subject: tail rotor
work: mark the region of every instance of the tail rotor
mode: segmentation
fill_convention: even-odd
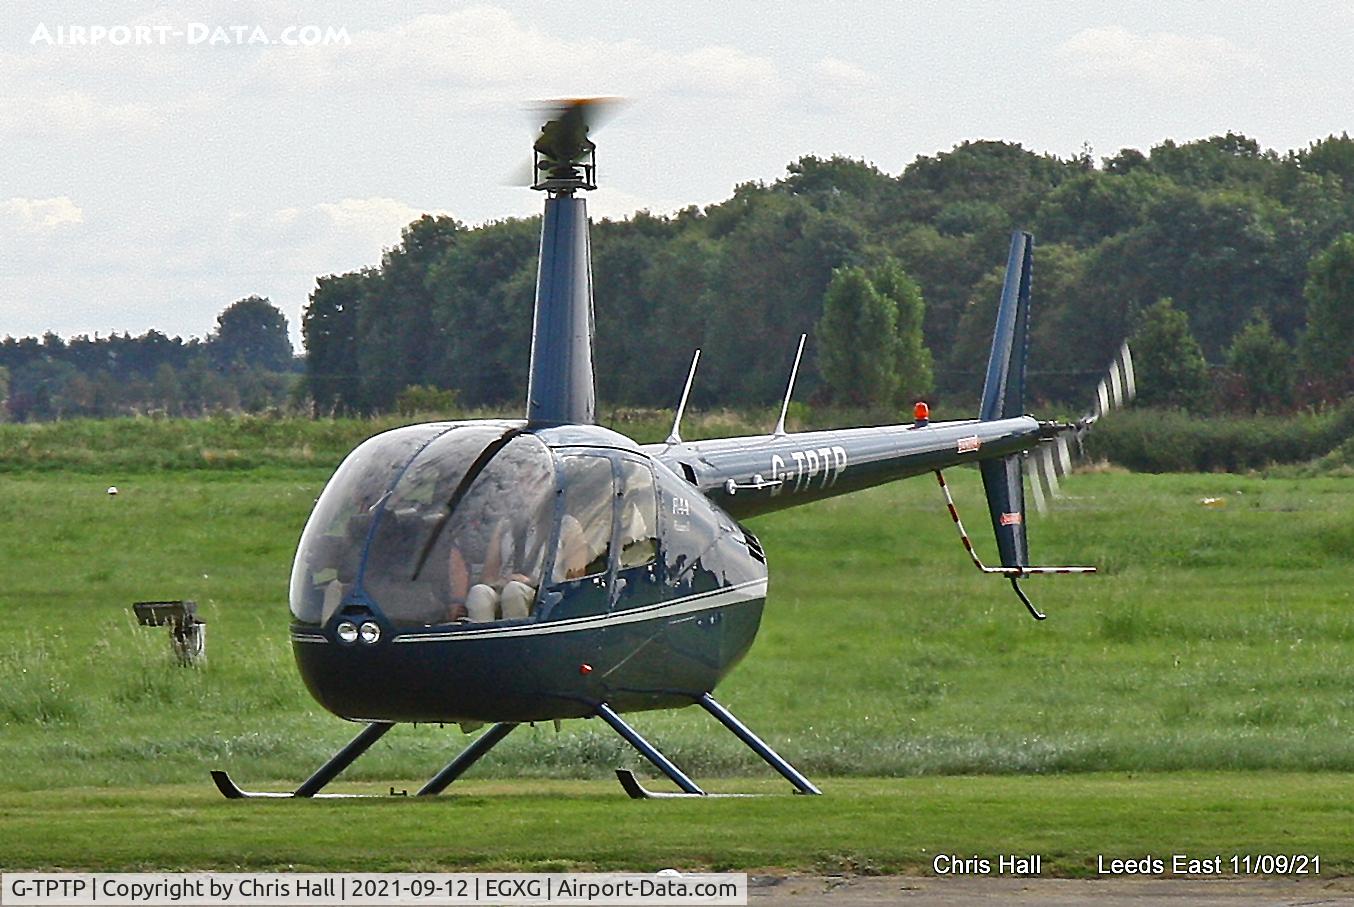
[[[1061,496],[1060,482],[1072,470],[1074,459],[1085,458],[1084,440],[1092,425],[1111,411],[1128,405],[1136,397],[1136,382],[1131,352],[1125,341],[1111,362],[1105,377],[1098,382],[1092,409],[1074,423],[1050,423],[1051,434],[1047,442],[1028,454],[1031,496],[1039,513],[1047,513],[1048,501]],[[1075,457],[1069,442],[1069,435],[1076,445]]]

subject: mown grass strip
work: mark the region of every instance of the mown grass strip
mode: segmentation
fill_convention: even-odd
[[[929,873],[937,852],[964,858],[1037,853],[1043,857],[1045,875],[1094,876],[1097,855],[1126,858],[1281,853],[1320,854],[1323,877],[1354,872],[1354,806],[1349,778],[1342,775],[1219,772],[1140,776],[1120,774],[1006,778],[830,779],[821,798],[792,796],[784,782],[744,779],[712,783],[712,789],[766,793],[756,798],[634,802],[627,800],[613,781],[460,781],[453,793],[426,801],[383,796],[368,800],[227,802],[206,784],[0,794],[0,830],[6,843],[0,865],[5,870],[71,868],[106,871],[159,869],[412,871],[498,869],[536,870],[778,869],[814,872]],[[382,794],[368,785],[345,785],[351,791]]]

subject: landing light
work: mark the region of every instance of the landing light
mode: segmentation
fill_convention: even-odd
[[[381,634],[381,630],[378,624],[369,621],[362,624],[359,631],[361,640],[366,644],[375,644],[380,638]]]
[[[349,621],[342,621],[336,628],[337,635],[340,641],[346,643],[351,644],[357,640],[359,633],[357,626]]]

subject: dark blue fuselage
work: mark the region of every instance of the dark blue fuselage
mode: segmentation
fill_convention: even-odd
[[[529,430],[523,422],[418,425],[375,437],[354,452],[324,492],[302,539],[293,578],[293,646],[309,690],[325,707],[345,718],[378,721],[524,721],[585,716],[605,701],[619,711],[686,705],[711,690],[748,650],[759,626],[768,581],[764,555],[755,539],[687,482],[623,437],[595,426]],[[492,589],[488,554],[476,552],[476,536],[498,538],[489,547],[512,548],[501,539],[514,533],[540,554],[508,553],[534,590],[527,613],[463,614],[454,573],[440,565],[459,558]],[[570,527],[580,518],[597,529],[587,565],[568,570]],[[376,625],[375,640],[343,638],[342,627]],[[511,512],[494,510],[506,495]]]

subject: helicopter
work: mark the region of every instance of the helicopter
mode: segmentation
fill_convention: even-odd
[[[688,442],[679,431],[700,354],[694,356],[668,438],[644,445],[596,423],[589,223],[584,192],[596,188],[595,145],[588,137],[593,101],[558,102],[534,146],[533,188],[545,192],[525,419],[445,421],[399,427],[367,439],[343,460],[317,500],[299,541],[290,580],[290,639],[300,674],[311,695],[330,713],[364,726],[358,735],[291,792],[244,791],[224,770],[211,775],[226,798],[344,796],[320,790],[400,722],[490,726],[416,792],[420,797],[439,794],[523,723],[600,718],[673,782],[679,792],[650,791],[629,770],[616,770],[625,791],[633,798],[711,796],[624,719],[624,713],[698,705],[790,782],[796,793],[816,795],[822,791],[711,695],[747,652],[757,635],[768,591],[768,556],[746,518],[934,472],[965,548],[980,570],[1007,579],[1033,618],[1044,618],[1019,585],[1030,575],[1093,572],[1093,567],[1031,567],[1026,534],[1024,480],[1028,464],[1037,505],[1070,465],[1070,448],[1102,414],[1134,396],[1133,362],[1125,344],[1100,383],[1094,410],[1075,422],[1040,421],[1023,411],[1033,237],[1013,233],[978,419],[933,422],[920,403],[910,424],[790,433],[784,423],[805,343],[801,337],[778,422],[770,434]],[[941,470],[974,462],[980,469],[1001,561],[984,566],[960,521]]]

